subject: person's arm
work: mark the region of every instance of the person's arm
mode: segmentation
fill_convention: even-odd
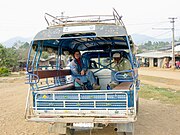
[[[72,62],[71,60],[70,67],[71,71],[74,76],[82,75],[78,72],[78,66],[75,62],[74,59]]]
[[[125,58],[124,58],[120,61],[119,66],[119,71],[127,70],[131,70],[132,68],[131,64],[129,60]]]
[[[86,73],[87,70],[87,67],[84,63],[82,58],[81,60],[82,66],[82,71],[83,69]]]
[[[127,59],[125,59],[125,69],[130,70],[132,69],[132,66],[129,60]]]

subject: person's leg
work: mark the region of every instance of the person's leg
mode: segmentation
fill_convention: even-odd
[[[86,76],[73,76],[73,78],[76,89],[80,89],[78,90],[83,89],[84,89],[84,85],[87,84],[88,81]]]
[[[112,71],[111,72],[111,82],[115,82],[115,80],[114,76],[116,72]]]
[[[112,71],[111,74],[111,82],[109,84],[110,88],[112,89],[118,85],[120,83],[116,81],[114,76],[116,72]]]
[[[101,88],[97,83],[97,81],[92,71],[88,71],[86,74],[87,78],[90,82],[90,83],[93,87],[93,89],[98,90]]]
[[[97,84],[97,81],[92,71],[87,71],[86,75],[88,80],[90,81],[91,85],[96,84]]]

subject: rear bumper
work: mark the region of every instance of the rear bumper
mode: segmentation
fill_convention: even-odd
[[[45,116],[33,117],[29,116],[27,119],[28,121],[35,122],[45,122],[52,123],[50,122],[65,123],[101,123],[105,124],[114,123],[127,123],[134,122],[138,119],[137,118],[136,116],[120,117],[111,117],[107,118],[106,116],[106,118],[100,117],[102,118],[90,117],[65,117]]]

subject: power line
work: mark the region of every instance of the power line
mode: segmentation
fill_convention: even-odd
[[[146,23],[136,23],[132,24],[134,23],[130,24],[126,24],[129,25],[145,25],[154,24],[167,23],[169,21],[161,21],[163,22],[158,22]]]
[[[155,36],[153,36],[154,38],[157,37],[164,35],[168,33],[170,33],[170,31],[166,32],[165,32]]]
[[[170,23],[172,23],[172,28],[153,28],[151,29],[160,30],[172,30],[172,68],[176,67],[175,66],[175,55],[174,48],[174,44],[175,40],[174,42],[175,38],[174,40],[174,34],[175,28],[174,27],[175,19],[178,19],[174,17],[170,17],[167,19],[170,19]]]

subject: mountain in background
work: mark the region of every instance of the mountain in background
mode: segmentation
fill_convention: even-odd
[[[155,42],[163,41],[164,42],[171,42],[172,40],[171,38],[161,39],[155,38],[150,36],[139,34],[133,34],[131,35],[133,40],[136,45],[141,45],[148,42],[148,41]],[[15,43],[19,41],[23,42],[27,42],[30,43],[32,39],[32,37],[27,38],[21,37],[15,37],[13,38],[12,38],[8,40],[3,43],[2,44],[6,46],[8,48],[12,47]]]
[[[16,43],[20,41],[21,42],[26,42],[30,43],[32,39],[33,38],[28,37],[30,38],[18,37],[20,36],[12,38],[11,38],[6,41],[2,43],[5,47],[10,48]]]
[[[145,35],[139,34],[133,34],[131,35],[133,40],[136,45],[140,45],[149,42],[147,41],[156,42],[162,41],[165,42],[171,42],[172,40],[172,38],[168,38],[160,39]]]

